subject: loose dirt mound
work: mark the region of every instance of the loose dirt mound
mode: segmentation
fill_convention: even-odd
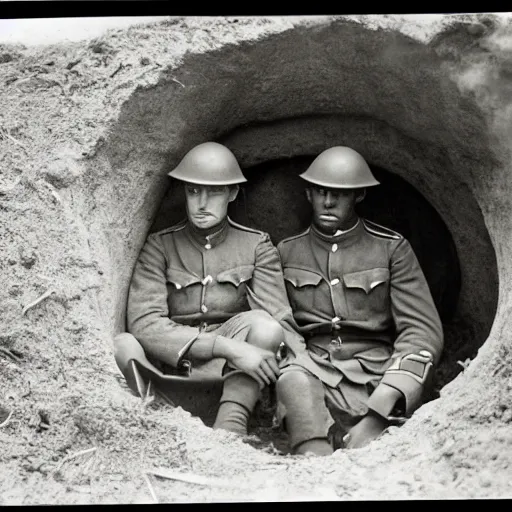
[[[143,209],[149,198],[162,197],[165,169],[157,176],[140,176],[128,166],[115,174],[116,187],[112,187],[113,168],[104,162],[105,153],[118,164],[138,148],[125,146],[117,152],[111,141],[124,135],[111,133],[123,112],[123,106],[136,90],[158,88],[163,75],[180,90],[184,87],[173,74],[191,48],[199,53],[233,45],[250,45],[273,35],[303,27],[329,26],[329,19],[188,19],[114,32],[90,43],[40,48],[0,47],[0,273],[2,285],[0,292],[0,401],[14,410],[10,421],[0,428],[0,504],[144,503],[153,501],[150,487],[161,502],[328,499],[382,499],[510,496],[510,465],[512,461],[512,392],[509,321],[511,284],[510,199],[511,184],[505,145],[508,124],[493,115],[509,107],[509,76],[495,74],[497,68],[484,68],[498,94],[480,97],[487,110],[495,163],[486,179],[471,176],[499,260],[500,304],[491,337],[469,368],[442,391],[440,399],[423,406],[403,428],[392,428],[379,441],[364,449],[337,453],[328,459],[300,458],[280,453],[270,443],[211,430],[184,411],[164,404],[143,402],[128,391],[115,365],[112,353],[112,335],[122,324],[122,307],[131,266],[154,215]],[[154,478],[149,485],[142,471],[159,468],[224,480],[206,485]],[[492,65],[505,67],[511,62],[507,46],[498,37],[490,51],[503,57]],[[168,158],[155,141],[155,169]],[[371,30],[383,30],[374,19],[366,21]],[[143,213],[136,217],[125,214],[140,208]],[[146,136],[153,128],[139,125]],[[468,76],[464,86],[474,92]],[[149,191],[144,183],[151,178],[153,184]]]

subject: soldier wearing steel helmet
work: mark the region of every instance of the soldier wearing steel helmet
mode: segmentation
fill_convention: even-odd
[[[312,224],[305,231],[278,244],[288,294],[296,322],[306,341],[309,356],[318,366],[314,369],[304,356],[291,355],[281,363],[281,375],[277,383],[278,419],[284,419],[294,453],[330,454],[337,447],[358,448],[377,438],[395,417],[406,418],[419,406],[433,366],[438,362],[443,346],[442,326],[427,283],[409,242],[400,234],[358,216],[355,207],[365,196],[366,187],[379,185],[363,157],[351,148],[338,146],[323,151],[301,176],[309,185],[305,192],[313,210]]]
[[[227,216],[228,204],[236,198],[239,184],[246,181],[233,153],[224,146],[211,141],[192,148],[169,175],[183,183],[186,202],[186,218],[178,224],[149,236],[136,262],[129,290],[127,309],[127,332],[116,337],[116,360],[128,381],[138,380],[130,363],[134,359],[147,374],[159,376],[156,366],[186,376],[210,360],[218,358],[226,360],[224,383],[214,427],[242,434],[247,433],[247,423],[263,388],[275,382],[280,374],[276,354],[283,341],[300,348],[304,341],[293,327],[293,319],[287,296],[277,250],[266,233],[245,227],[234,222]]]

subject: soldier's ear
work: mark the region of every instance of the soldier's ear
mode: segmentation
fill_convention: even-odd
[[[231,185],[230,187],[229,202],[231,202],[235,200],[238,194],[239,190],[239,186],[237,185]]]
[[[309,202],[312,203],[311,187],[310,189],[309,187],[305,189],[306,196]]]
[[[357,195],[355,200],[356,204],[359,203],[365,198],[366,194],[366,188],[362,188],[364,189],[358,191]]]

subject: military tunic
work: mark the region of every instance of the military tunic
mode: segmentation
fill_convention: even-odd
[[[294,321],[287,297],[277,249],[271,242],[268,234],[242,226],[227,218],[215,233],[205,236],[199,232],[186,220],[172,227],[150,235],[140,254],[134,270],[129,291],[127,311],[127,327],[143,347],[148,355],[178,370],[184,361],[190,366],[190,361],[184,359],[190,346],[197,340],[210,338],[212,342],[219,333],[229,337],[229,333],[219,329],[223,325],[234,325],[238,333],[240,323],[233,320],[236,315],[253,310],[263,310],[280,323],[284,330],[286,343],[300,351],[305,346],[303,338],[294,328]]]
[[[364,219],[360,219],[353,228],[332,237],[320,233],[314,225],[298,235],[284,240],[278,244],[288,295],[299,330],[305,337],[310,357],[323,369],[330,372],[327,378],[312,370],[323,382],[326,391],[337,405],[353,416],[364,415],[370,408],[387,417],[395,404],[381,403],[379,385],[381,381],[404,394],[409,413],[421,390],[421,368],[415,368],[415,362],[408,362],[399,372],[391,366],[393,362],[408,354],[418,354],[426,350],[432,355],[434,364],[438,362],[443,346],[442,326],[425,278],[409,242],[400,234]],[[303,365],[291,356],[282,366]]]

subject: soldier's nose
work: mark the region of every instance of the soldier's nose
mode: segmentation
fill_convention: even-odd
[[[199,197],[199,205],[202,210],[206,206],[208,198],[207,191],[203,189],[200,194]]]
[[[334,196],[331,191],[328,191],[325,196],[325,198],[324,203],[326,207],[331,207],[335,204],[335,200]]]

